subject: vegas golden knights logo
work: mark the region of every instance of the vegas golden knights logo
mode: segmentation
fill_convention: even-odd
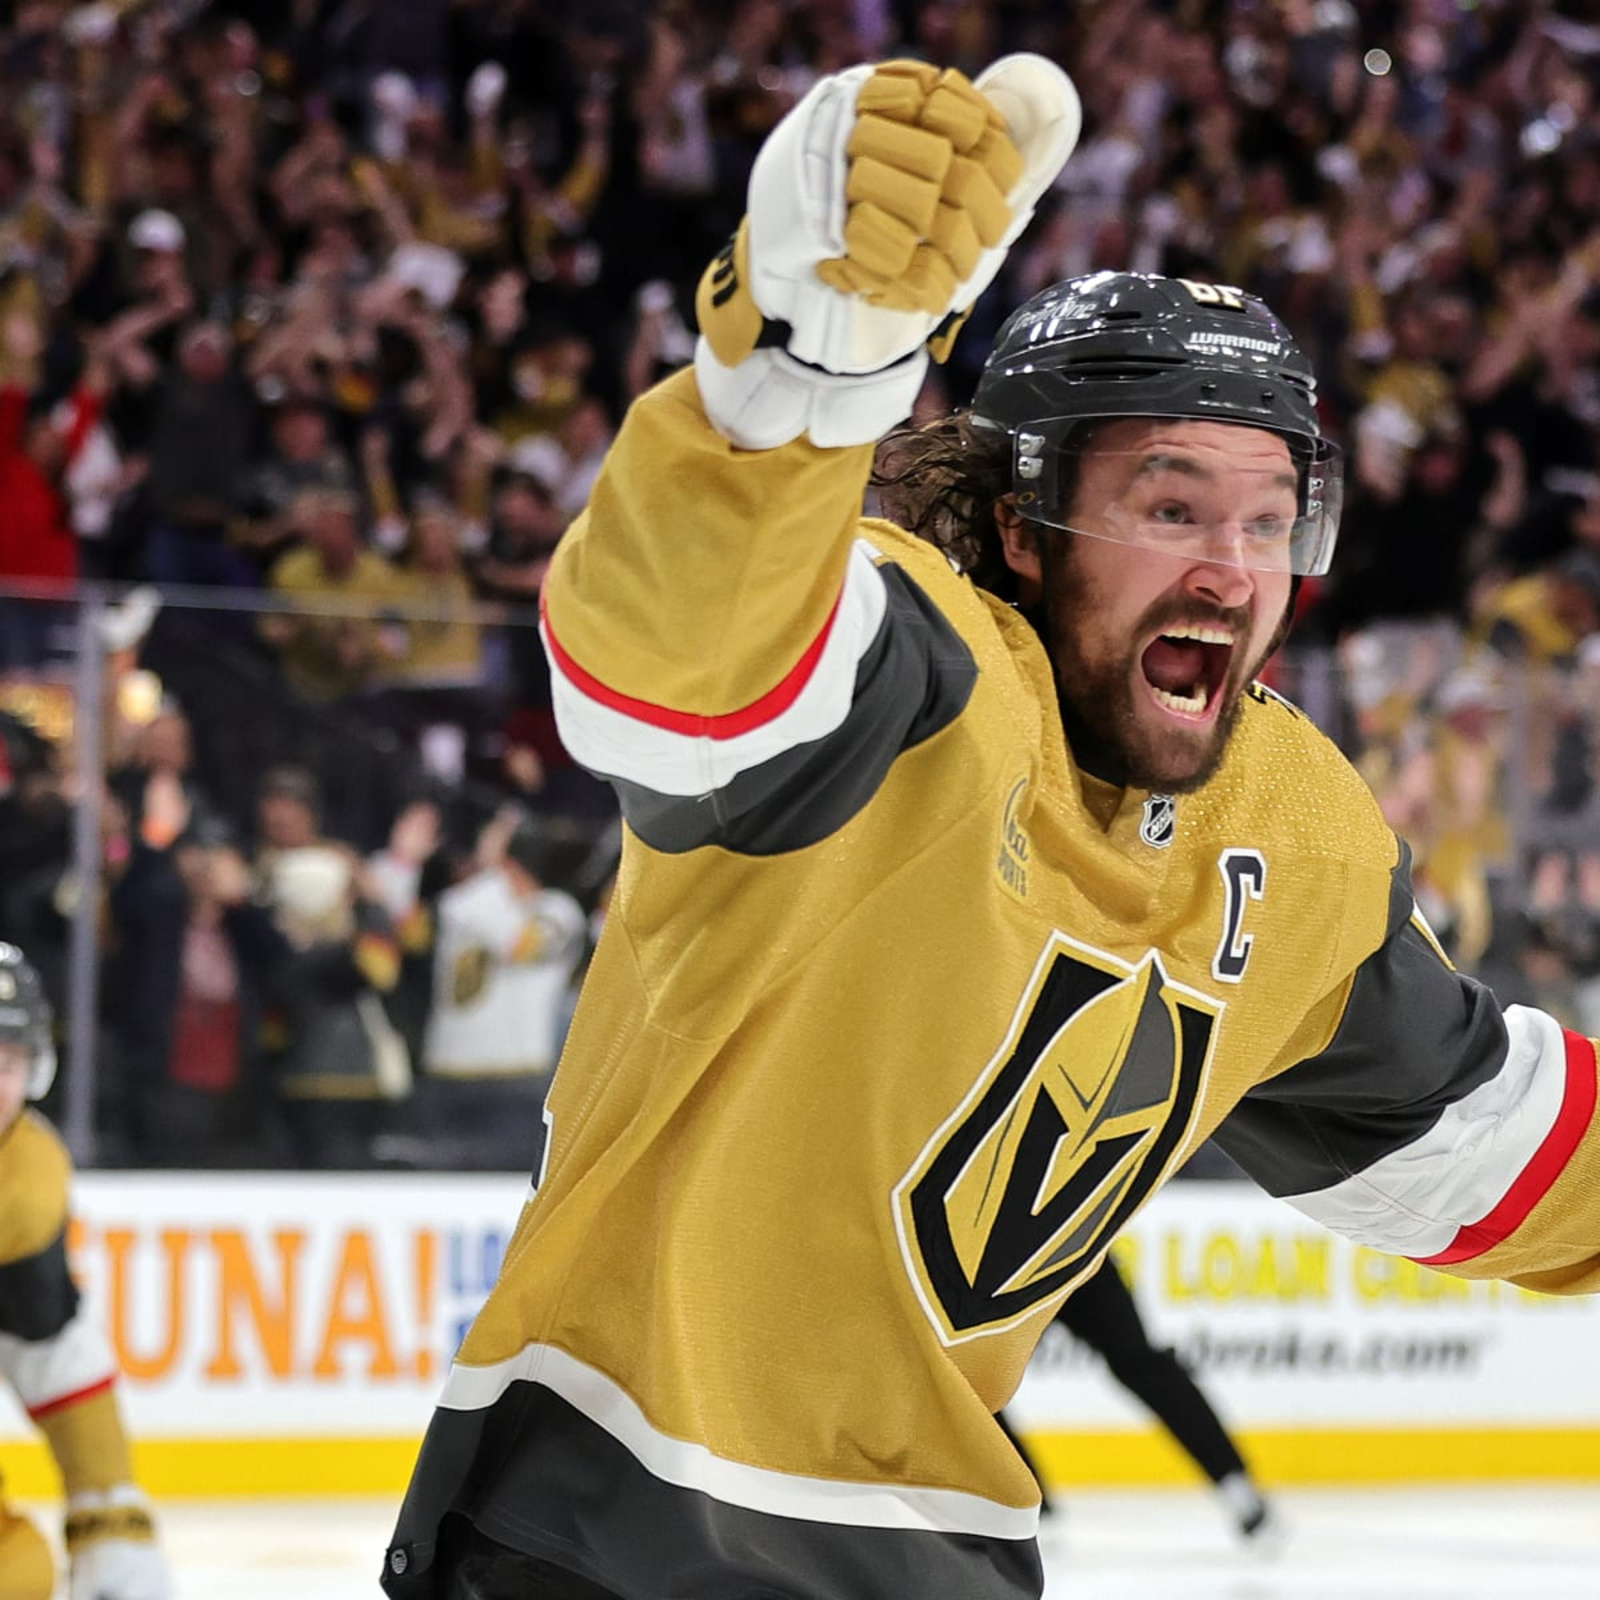
[[[1135,968],[1056,933],[1036,968],[1004,1044],[968,1097],[936,1133],[895,1192],[897,1227],[919,1296],[944,1342],[953,1343],[1013,1326],[1041,1302],[1082,1278],[1167,1171],[1191,1128],[1222,1003],[1171,981],[1153,951]]]
[[[493,957],[487,948],[480,946],[469,946],[458,954],[451,972],[451,990],[453,1003],[460,1007],[471,1005],[482,996],[487,987],[494,965]]]

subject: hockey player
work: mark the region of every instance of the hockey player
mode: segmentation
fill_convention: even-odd
[[[45,1437],[60,1471],[67,1500],[65,1542],[70,1564],[68,1600],[170,1600],[171,1581],[144,1495],[133,1485],[130,1451],[114,1392],[115,1363],[102,1333],[84,1318],[65,1254],[71,1160],[57,1134],[25,1104],[46,1094],[56,1070],[50,1007],[36,972],[14,945],[0,944],[0,1369]],[[51,1549],[33,1523],[0,1501],[0,1600],[49,1600],[56,1589]]]
[[[636,402],[546,584],[545,621],[564,742],[617,787],[629,829],[610,913],[551,1092],[548,1166],[446,1385],[387,1555],[386,1587],[395,1599],[718,1596],[789,1600],[1018,1600],[1040,1593],[1037,1485],[994,1421],[1052,1314],[1146,1197],[1212,1132],[1263,1186],[1360,1241],[1454,1271],[1572,1293],[1600,1288],[1600,1178],[1595,1045],[1455,974],[1414,909],[1405,853],[1349,764],[1296,709],[1254,685],[1302,576],[1326,568],[1338,526],[1339,457],[1320,436],[1306,360],[1271,312],[1234,288],[1109,273],[1054,285],[1007,321],[968,414],[889,451],[895,523],[860,517],[875,444],[896,422],[1075,140],[1076,96],[1051,63],[1012,56],[976,81],[908,62],[824,78],[772,133],[751,174],[748,219],[701,285],[696,364]]]

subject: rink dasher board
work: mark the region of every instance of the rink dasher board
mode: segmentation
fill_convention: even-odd
[[[121,1392],[147,1486],[160,1495],[387,1493],[402,1489],[449,1360],[494,1278],[529,1185],[520,1176],[87,1173],[78,1178],[71,1255],[90,1310],[106,1326],[125,1373]],[[1118,1251],[1156,1338],[1180,1350],[1269,1478],[1308,1483],[1535,1477],[1600,1478],[1600,1394],[1592,1354],[1600,1345],[1600,1300],[1541,1297],[1510,1286],[1461,1281],[1346,1243],[1245,1184],[1170,1185],[1134,1222]],[[1064,1483],[1130,1485],[1182,1481],[1193,1472],[1085,1351],[1052,1327],[1012,1407],[1052,1475]],[[48,1496],[55,1487],[48,1461],[10,1397],[0,1395],[0,1459],[17,1493]]]

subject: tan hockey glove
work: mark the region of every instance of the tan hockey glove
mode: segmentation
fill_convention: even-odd
[[[714,425],[741,448],[770,448],[807,434],[820,447],[869,443],[910,412],[931,353],[943,360],[960,323],[994,275],[1077,141],[1081,118],[1077,94],[1065,73],[1041,56],[1013,55],[996,62],[972,84],[961,73],[907,60],[859,67],[821,80],[770,134],[751,172],[747,218],[700,282],[696,371],[703,402]]]

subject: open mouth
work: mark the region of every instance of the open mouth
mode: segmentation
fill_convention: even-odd
[[[1237,636],[1230,630],[1212,626],[1181,625],[1159,635],[1147,646],[1141,658],[1142,669],[1156,703],[1173,714],[1192,721],[1207,721],[1226,680]]]

